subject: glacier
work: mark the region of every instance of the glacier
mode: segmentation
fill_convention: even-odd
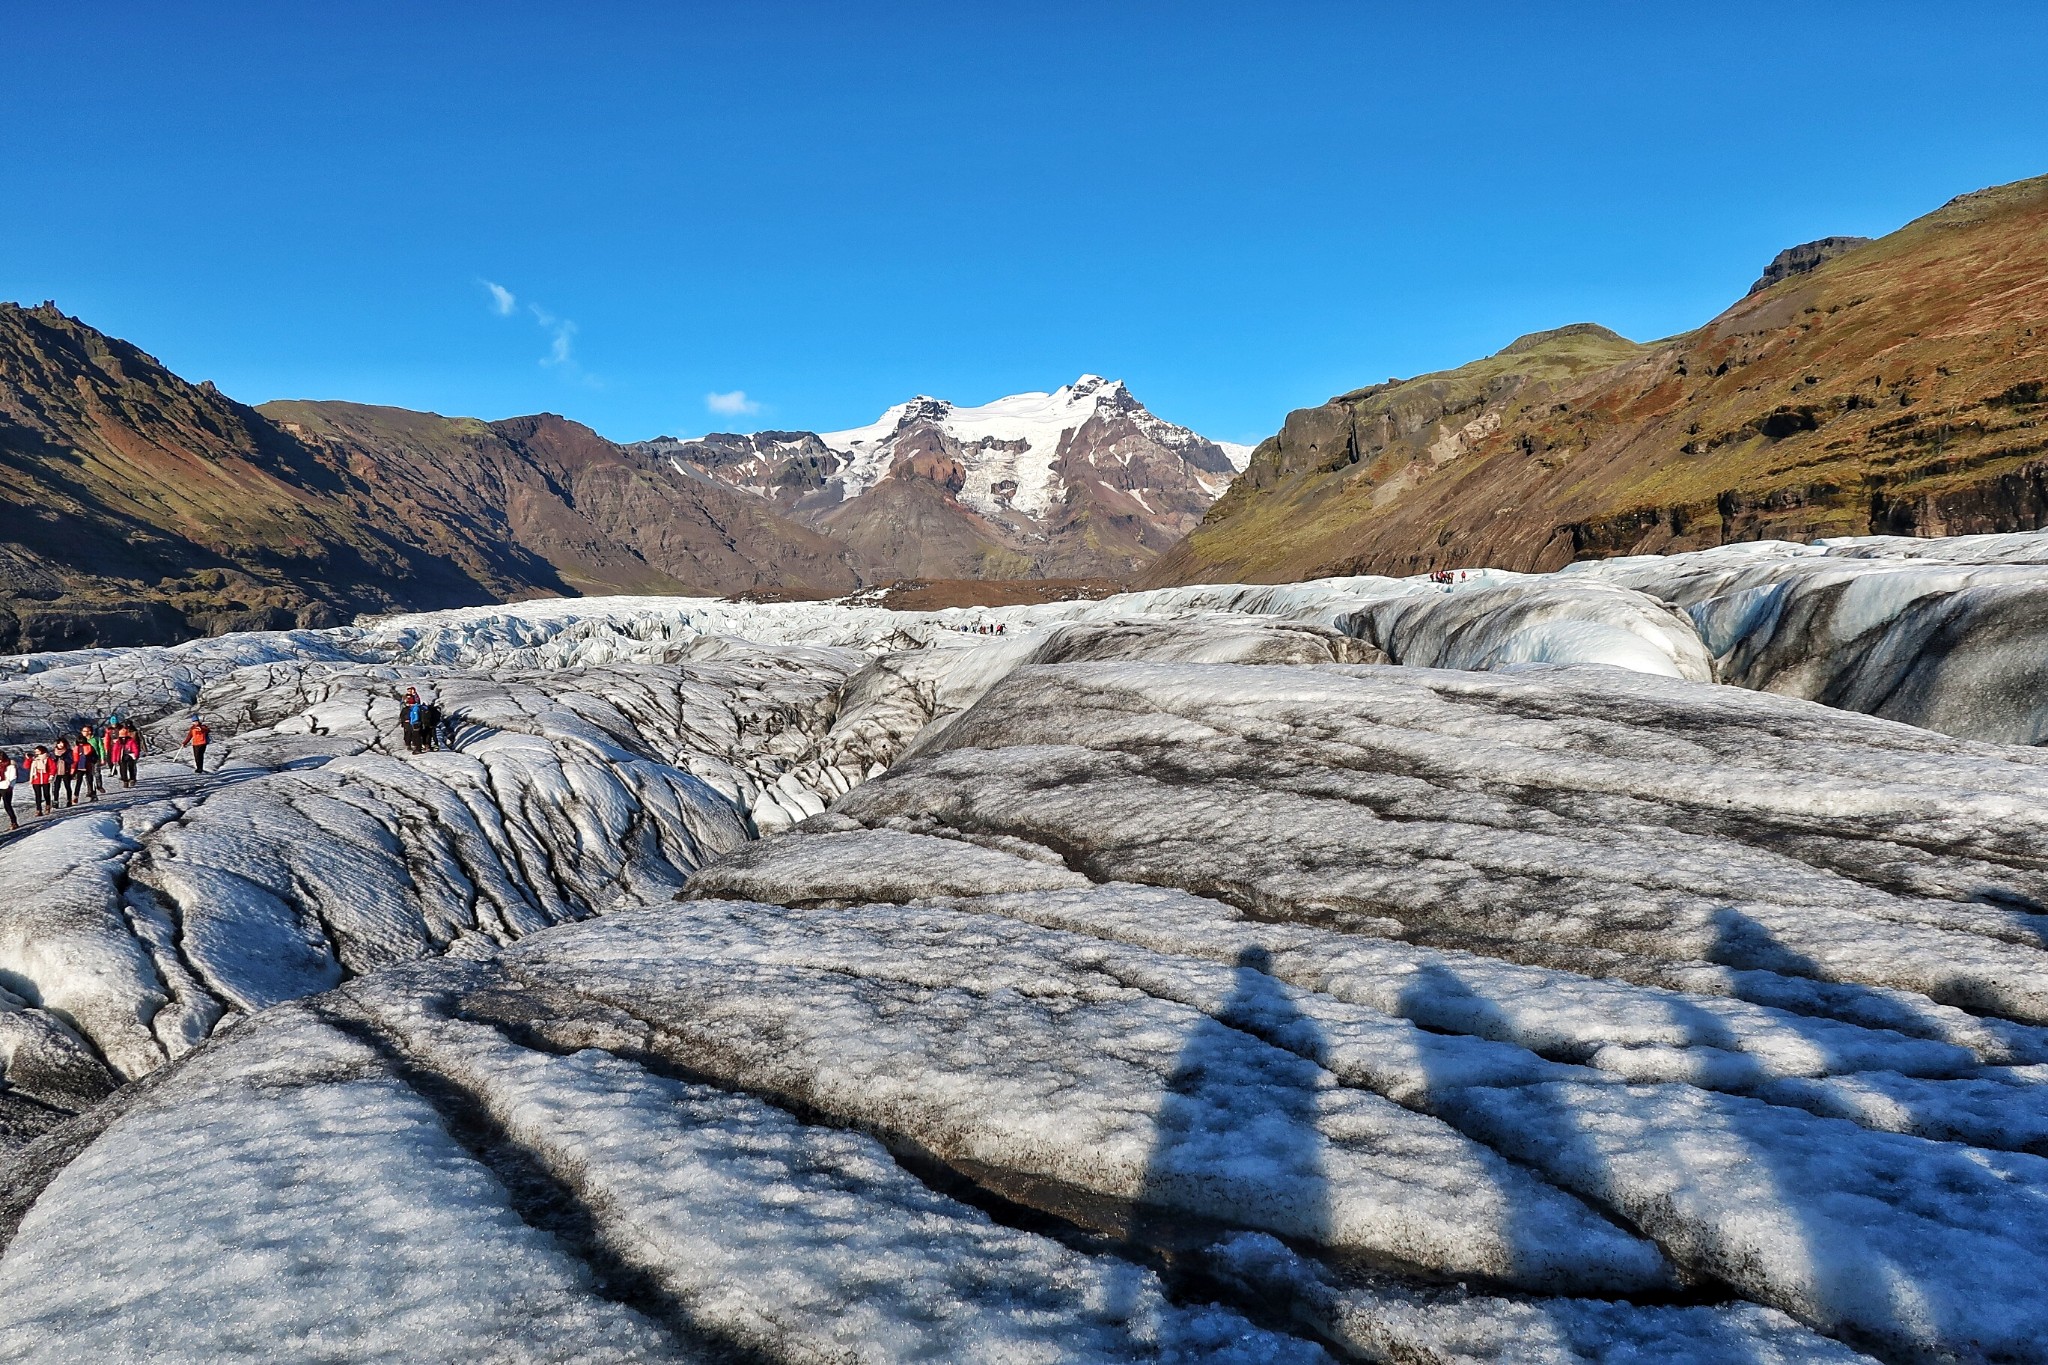
[[[0,663],[0,750],[118,712],[149,737],[140,784],[30,820],[0,848],[0,1353],[10,1359],[1951,1361],[2048,1361],[2048,870],[2048,692],[2041,663],[2048,535],[1747,545],[1561,570],[1165,589],[1088,601],[908,614],[859,605],[633,598],[543,601]],[[397,741],[398,694],[411,685],[447,712],[439,748],[412,755]],[[194,713],[215,730],[204,775],[176,747]]]

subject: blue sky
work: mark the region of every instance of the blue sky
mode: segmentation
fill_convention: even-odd
[[[1290,410],[1366,382],[1459,364],[1530,330],[1591,319],[1643,339],[1693,327],[1735,299],[1779,247],[1829,233],[1880,234],[1966,190],[2048,171],[2048,5],[1422,4],[750,4],[9,4],[0,30],[1,297],[60,306],[242,399],[344,398],[488,417],[556,410],[620,439],[718,429],[849,427],[918,391],[972,403],[1097,372],[1126,379],[1155,412],[1223,439],[1258,440]]]

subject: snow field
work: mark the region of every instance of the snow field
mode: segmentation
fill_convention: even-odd
[[[118,789],[0,845],[0,878],[23,890],[0,908],[0,983],[74,1034],[77,1059],[132,1079],[193,1047],[223,1021],[331,987],[347,977],[469,945],[487,946],[627,902],[671,895],[689,871],[749,838],[750,806],[792,818],[764,797],[822,732],[829,697],[859,656],[788,660],[741,652],[682,672],[637,664],[539,676],[422,669],[401,675],[386,665],[268,663],[215,678],[204,695],[214,712],[241,716],[251,727],[216,740],[218,772],[198,779],[173,756],[147,762],[137,793]],[[449,709],[455,749],[413,756],[396,744],[394,691],[402,675],[438,689]]]
[[[1464,1289],[1424,1289],[1379,1277],[1336,1281],[1268,1235],[1239,1233],[1223,1239],[1208,1253],[1212,1271],[1250,1293],[1292,1303],[1293,1314],[1327,1339],[1363,1359],[1375,1361],[1427,1361],[1438,1365],[1637,1365],[1674,1360],[1699,1365],[1844,1365],[1871,1358],[1798,1325],[1783,1313],[1742,1302],[1708,1307],[1648,1307],[1591,1299],[1532,1299],[1473,1294]]]
[[[779,1358],[1014,1362],[1164,1360],[1310,1361],[1324,1358],[1314,1347],[1261,1333],[1229,1311],[1169,1306],[1154,1275],[1128,1262],[1073,1252],[1046,1238],[1000,1226],[911,1177],[872,1137],[807,1123],[753,1097],[667,1079],[595,1047],[557,1056],[515,1045],[493,1027],[464,1021],[444,970],[382,976],[350,989],[350,997],[425,1065],[477,1096],[508,1134],[572,1188],[622,1258],[660,1280],[700,1328]],[[498,984],[497,996],[517,996],[504,976],[478,968],[464,984]],[[627,1015],[615,1047],[639,1040]]]
[[[1480,677],[1413,670],[1109,665],[1020,668],[905,761],[789,836],[742,850],[692,878],[692,895],[765,899],[862,926],[874,915],[901,932],[941,905],[985,918],[1009,970],[1046,976],[1008,924],[1060,929],[1062,958],[1313,1063],[1338,1084],[1381,1096],[1513,1161],[1654,1241],[1686,1279],[1733,1285],[1746,1314],[1619,1306],[1598,1312],[1532,1299],[1553,1340],[1695,1341],[1708,1358],[1789,1350],[1801,1337],[1775,1311],[1891,1360],[2033,1360],[2048,1329],[2025,1286],[2047,1271],[2038,1101],[2032,1026],[2043,968],[2028,846],[2043,814],[2037,754],[1955,741],[1777,699],[1585,670],[1536,670]],[[1324,1301],[1319,1332],[1348,1320],[1379,1344],[1430,1327],[1492,1341],[1481,1321],[1343,1289]],[[977,988],[987,970],[925,944],[896,956],[957,989]],[[1298,1230],[1227,1207],[1218,1222],[1299,1239]],[[1540,860],[1512,836],[1532,828],[1562,843]],[[1768,784],[1742,773],[1765,745],[1778,761]],[[1700,930],[1672,932],[1673,914],[1695,904]],[[1913,987],[1991,1011],[1972,1019]]]
[[[1860,881],[1843,839],[1852,830],[1869,843],[1957,841],[1974,864],[1998,871],[2012,901],[2034,904],[2035,871],[2014,845],[2048,816],[2048,807],[2003,793],[2037,780],[2038,757],[1951,746],[1954,802],[1930,781],[1878,784],[1824,771],[1793,785],[1695,755],[1691,764],[1653,732],[1632,756],[1629,717],[1555,727],[1522,715],[1582,681],[1537,673],[1484,677],[1403,670],[1168,668],[1126,664],[1017,672],[941,735],[933,751],[841,800],[836,812],[864,823],[929,822],[1061,848],[1084,848],[1090,876],[1179,886],[1246,906],[1304,903],[1393,925],[1445,947],[1512,939],[1522,957],[1563,965],[1619,950],[1650,961],[1696,961],[1915,991],[1944,1003],[2034,1022],[2048,1017],[2038,914],[1899,892]],[[1812,863],[1779,851],[1821,820],[1837,845],[1817,840]],[[1904,732],[1836,767],[1875,769]],[[1944,742],[1929,736],[1918,766],[1932,770]],[[1839,726],[1838,747],[1853,749],[1861,722]],[[1700,694],[1671,682],[1675,701],[1696,702]],[[1596,693],[1611,684],[1604,672],[1585,680]]]
[[[263,1016],[236,1030],[234,1051],[209,1056],[180,1075],[170,1103],[145,1102],[119,1121],[42,1193],[0,1263],[0,1354],[21,1361],[287,1359],[604,1361],[677,1358],[668,1333],[641,1315],[592,1294],[589,1271],[509,1210],[499,1181],[445,1131],[431,1106],[382,1067],[375,1052],[295,1009]]]
[[[1068,942],[1064,952],[1117,979],[1325,1065],[1335,1076],[1423,1112],[1630,1221],[1692,1275],[1713,1276],[1808,1323],[1878,1346],[1889,1358],[1938,1359],[1956,1341],[1984,1342],[1987,1359],[2030,1359],[2025,1346],[2048,1331],[2024,1284],[2048,1269],[2038,1233],[2048,1225],[2048,1161],[1871,1130],[1899,1120],[1862,1127],[1809,1114],[1835,1085],[1852,1097],[1912,1084],[1931,1127],[1968,1112],[2003,1139],[2032,1111],[1988,1103],[1980,1092],[2001,1082],[1968,1077],[1969,1057],[1944,1045],[1725,1001],[1581,980],[1552,972],[1560,998],[1532,990],[1534,970],[1306,927],[1241,919],[1231,909],[1179,893],[1114,885],[1080,890],[1018,891],[950,899],[959,909],[989,915],[992,937],[1023,919],[1094,936],[1094,948]],[[1704,1090],[1717,1082],[1746,1088],[1762,1068],[1703,1073],[1656,1085],[1631,1085],[1613,1071],[1613,1049],[1587,1047],[1602,1028],[1705,1034],[1731,1063],[1749,1058],[1723,1049],[1741,1035],[1766,1040],[1773,1021],[1795,1036],[1808,1027],[1825,1049],[1801,1049],[1800,1063],[1832,1062],[1845,1076],[1760,1086],[1766,1100],[1799,1085],[1798,1108]],[[778,875],[789,901],[810,899],[804,871],[847,857],[863,838],[885,843],[901,883],[917,877],[916,836],[890,831],[807,834],[746,850],[736,876],[759,884]],[[1038,865],[954,840],[925,838],[941,880],[951,879],[963,847],[976,855],[988,888],[1004,858],[1028,886]],[[1567,1021],[1593,1070],[1558,1063],[1493,1037],[1556,1042],[1552,1020]],[[1942,1078],[1911,1081],[1890,1071],[1856,1071],[1915,1056]],[[956,979],[966,970],[928,948],[907,959]],[[704,872],[694,885],[716,895],[736,877],[725,863]],[[998,956],[1021,973],[1029,961],[1012,940]],[[1409,1020],[1456,1032],[1425,1034]],[[1226,958],[1259,966],[1225,971]],[[804,845],[835,845],[825,859]],[[906,907],[890,923],[926,913]],[[822,912],[866,918],[876,910]],[[1293,984],[1315,980],[1329,995]],[[1378,1010],[1352,1002],[1378,996]]]

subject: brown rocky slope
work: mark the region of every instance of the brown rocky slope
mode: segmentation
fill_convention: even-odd
[[[1869,244],[1829,242],[1698,330],[1642,346],[1585,324],[1525,338],[1499,354],[1449,372],[1369,387],[1292,414],[1201,525],[1148,571],[1147,582],[1276,581],[1348,572],[1412,573],[1442,562],[1545,571],[1582,557],[1692,549],[1729,541],[1870,533],[1941,534],[2036,528],[2048,523],[2048,176],[1967,195]]]
[[[397,508],[399,523],[431,533],[455,526],[525,550],[573,593],[725,593],[769,588],[821,594],[849,591],[861,582],[832,541],[785,518],[761,500],[618,446],[579,424],[550,413],[491,422],[352,403],[286,400],[262,405],[260,412],[376,489],[379,502]]]
[[[742,493],[654,469],[582,427],[550,415],[491,424],[347,404],[277,404],[268,414],[181,379],[142,351],[44,305],[0,307],[0,651],[164,642],[225,630],[329,624],[358,612],[474,604],[538,594],[608,591],[845,591],[858,583],[835,546]]]

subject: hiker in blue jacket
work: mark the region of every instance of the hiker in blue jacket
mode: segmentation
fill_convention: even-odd
[[[421,752],[422,744],[421,738],[425,708],[416,689],[408,687],[403,697],[400,715],[402,737],[409,752],[416,754]]]

